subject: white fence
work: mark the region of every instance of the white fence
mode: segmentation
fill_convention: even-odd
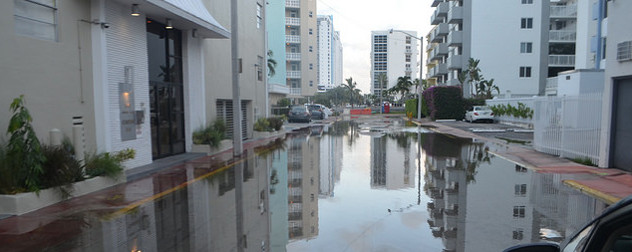
[[[588,158],[595,164],[599,164],[599,148],[601,125],[602,93],[596,93],[594,94],[584,94],[577,96],[573,96],[555,97],[551,96],[534,98],[534,114],[533,118],[534,126],[534,148],[539,151],[567,158]]]
[[[534,105],[535,97],[524,97],[522,98],[517,98],[495,99],[490,99],[486,100],[486,105],[490,107],[496,105],[510,105],[517,108],[519,103],[525,104],[527,108],[534,109]],[[533,120],[530,118],[521,118],[508,115],[499,116],[495,115],[496,120],[502,123],[507,123],[518,124],[523,125],[530,128],[533,128]]]

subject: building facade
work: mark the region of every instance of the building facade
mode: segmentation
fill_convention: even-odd
[[[399,77],[407,76],[414,80],[419,73],[418,64],[418,42],[415,31],[394,31],[372,31],[371,38],[371,93],[380,98],[383,91],[391,88],[396,85]],[[386,80],[384,84],[380,83],[380,75],[386,76]]]
[[[342,59],[341,61],[342,46],[340,40],[340,33],[334,30],[333,16],[318,15],[318,21],[317,19],[318,27],[318,92],[324,92],[339,86],[342,82]]]
[[[290,88],[290,93],[288,97],[293,99],[309,97],[313,96],[317,91],[317,79],[318,67],[317,54],[318,50],[317,37],[317,25],[316,0],[308,0],[304,1],[294,0],[287,0],[285,7],[285,18],[286,26],[285,30],[286,54],[286,72],[287,84]]]
[[[266,9],[266,19],[267,45],[268,51],[266,61],[270,59],[277,63],[274,69],[274,75],[268,70],[268,96],[270,106],[274,106],[280,100],[287,97],[290,91],[287,79],[287,68],[286,59],[288,59],[286,52],[286,39],[285,35],[286,25],[286,19],[285,15],[286,9],[286,0],[269,0]]]
[[[1,82],[0,107],[8,108],[12,99],[23,95],[34,119],[33,126],[42,143],[49,143],[49,131],[56,129],[73,141],[75,148],[88,152],[110,152],[133,148],[137,156],[124,164],[129,168],[145,165],[157,159],[192,151],[192,132],[220,117],[229,123],[231,92],[229,32],[229,1],[169,0],[128,1],[108,0],[76,1],[19,1],[1,2],[0,8],[4,18],[0,28],[6,35],[0,39],[5,46],[0,51],[0,71],[6,79]],[[265,28],[262,24],[265,11],[264,1],[239,1],[244,13],[253,13],[241,17],[242,50],[244,71],[241,75],[241,94],[245,115],[243,119],[244,137],[250,137],[255,117],[263,115],[265,110]],[[8,109],[0,111],[0,127],[6,128],[11,114]],[[44,82],[52,88],[41,88]]]

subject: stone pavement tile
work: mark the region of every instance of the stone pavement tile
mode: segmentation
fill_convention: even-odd
[[[611,204],[615,203],[621,199],[626,197],[632,194],[632,185],[628,184],[621,183],[621,181],[616,181],[619,179],[611,179],[607,177],[601,177],[598,179],[574,180],[569,180],[565,181],[565,183],[581,191],[599,198],[607,203]]]

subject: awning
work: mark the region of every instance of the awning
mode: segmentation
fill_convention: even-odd
[[[174,28],[184,30],[191,30],[196,29],[198,36],[205,38],[230,38],[230,31],[220,25],[212,15],[208,11],[203,3],[199,0],[153,0],[135,1],[115,0],[118,2],[130,4],[138,4],[141,11],[149,18],[154,19],[159,22],[164,22],[168,17],[172,21]]]

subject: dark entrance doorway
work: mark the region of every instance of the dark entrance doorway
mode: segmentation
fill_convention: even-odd
[[[614,79],[614,84],[613,121],[611,140],[611,165],[617,168],[629,171],[632,171],[632,155],[630,155],[630,150],[632,150],[632,116],[630,116],[630,111],[632,111],[632,100],[628,99],[632,96],[632,77],[620,79]]]
[[[185,152],[184,121],[183,82],[182,63],[182,48],[181,31],[174,29],[166,29],[164,24],[159,23],[147,18],[147,33],[150,111],[151,117],[152,151],[152,157],[155,159]]]

